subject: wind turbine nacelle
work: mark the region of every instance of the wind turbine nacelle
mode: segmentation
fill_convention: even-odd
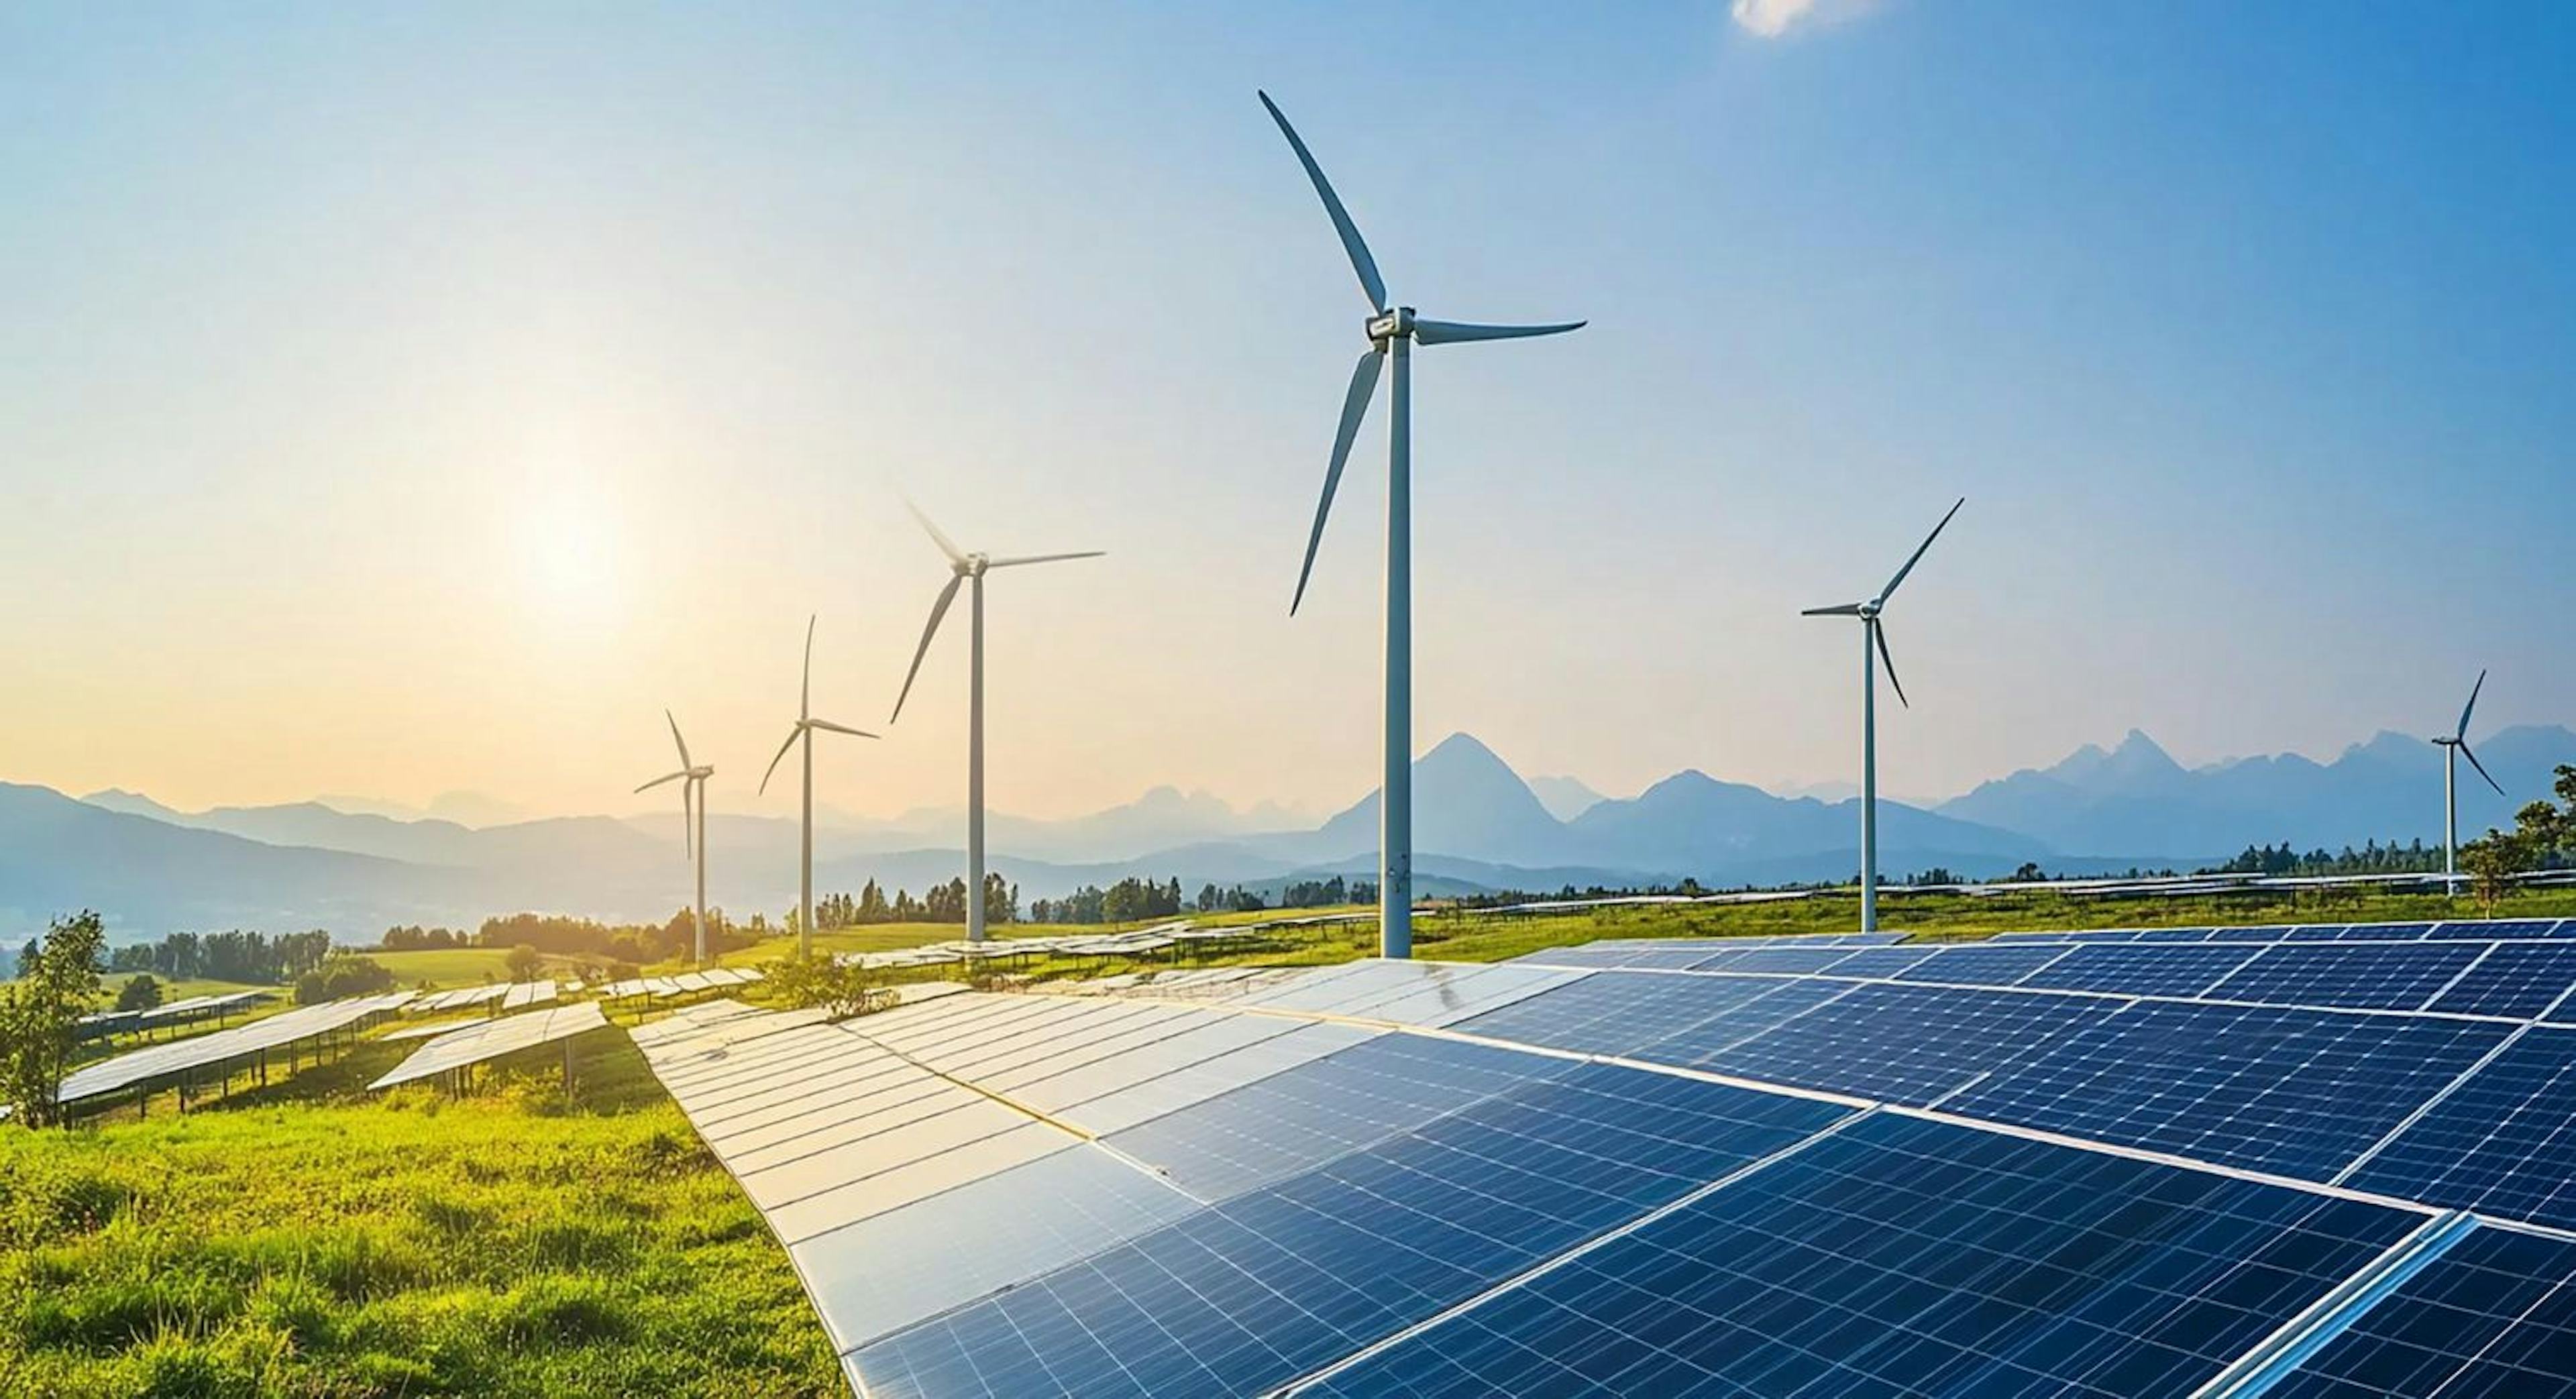
[[[1415,312],[1412,307],[1399,307],[1370,318],[1366,323],[1366,336],[1374,342],[1411,334]]]

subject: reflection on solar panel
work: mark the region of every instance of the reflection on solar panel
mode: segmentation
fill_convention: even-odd
[[[2196,997],[2257,954],[2253,948],[2217,946],[2165,946],[2114,944],[2076,946],[2062,959],[2025,978],[2019,985],[2032,988],[2188,998]]]
[[[2278,1399],[2496,1399],[2576,1393],[2576,1243],[2505,1228],[2481,1227],[2461,1238],[2267,1391]]]
[[[2268,949],[2206,993],[2208,999],[2253,1001],[2269,1004],[2415,1010],[2436,996],[2475,961],[2482,949],[2469,943],[2363,943],[2330,945],[2284,945]]]
[[[575,1005],[481,1022],[434,1039],[368,1086],[372,1091],[427,1078],[535,1046],[556,1042],[608,1024],[596,1002],[582,1002]]]
[[[1965,1115],[2318,1180],[2329,1179],[2501,1042],[2511,1029],[2497,1023],[2290,1009],[2142,1001],[2066,1038],[2024,1063],[2003,1068],[1947,1106]]]
[[[1928,1394],[2022,1396],[2185,1394],[2425,1221],[2404,1210],[1883,1113],[1871,1116],[1352,1365],[1309,1392],[1332,1395]]]
[[[1928,1105],[2015,1062],[2077,1028],[2108,1017],[2120,1003],[2098,999],[1875,983],[1860,985],[1822,1011],[1801,1016],[1696,1061],[1704,1067],[1742,1077],[1893,1102]]]

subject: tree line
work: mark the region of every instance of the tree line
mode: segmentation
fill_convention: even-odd
[[[2535,871],[2576,868],[2576,766],[2560,765],[2555,770],[2553,791],[2557,801],[2535,800],[2518,810],[2513,831],[2495,829],[2459,848],[2460,866],[2473,880],[2476,891],[2490,911],[2517,875]]]
[[[153,973],[166,980],[210,979],[251,984],[286,985],[319,966],[331,952],[331,936],[323,930],[275,935],[236,930],[209,934],[174,932],[155,942],[118,947],[106,954],[105,970],[112,972]],[[22,948],[22,976],[26,950]]]

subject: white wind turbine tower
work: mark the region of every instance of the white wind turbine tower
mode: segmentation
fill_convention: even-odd
[[[934,602],[905,681],[888,723],[897,719],[929,647],[961,585],[971,580],[968,824],[967,929],[970,942],[985,938],[984,759],[984,581],[988,570],[1103,556],[1102,550],[998,558],[961,551],[917,506],[906,500],[907,507],[951,564],[952,576]]]
[[[816,730],[874,739],[876,735],[812,716],[810,701],[811,655],[816,618],[809,615],[801,684],[799,717],[765,773],[758,790],[763,793],[778,764],[801,739],[803,746],[802,820],[801,824],[799,957],[812,956],[813,908],[813,736]]]
[[[2487,673],[2482,669],[2452,735],[2434,737],[2430,741],[2445,751],[2445,864],[2446,890],[2452,888],[2456,879],[2457,831],[2456,771],[2458,757],[2465,755],[2482,778],[2503,797],[2504,791],[2484,768],[2466,742],[2465,732]]]
[[[1351,377],[1291,609],[1293,616],[1302,599],[1339,480],[1384,364],[1391,360],[1382,769],[1380,878],[1381,956],[1409,958],[1412,875],[1410,672],[1410,347],[1551,335],[1579,329],[1585,322],[1520,325],[1469,324],[1418,318],[1412,306],[1391,306],[1382,277],[1356,226],[1305,144],[1267,93],[1256,93],[1293,149],[1323,203],[1371,307],[1363,329],[1368,343]]]
[[[1863,744],[1861,862],[1861,932],[1877,930],[1876,782],[1875,761],[1875,666],[1883,661],[1900,704],[1908,705],[1885,641],[1881,615],[1889,599],[1965,502],[1962,496],[1875,597],[1864,602],[1804,610],[1803,616],[1853,616],[1863,621]]]
[[[674,718],[666,708],[666,715],[680,758],[680,769],[652,780],[634,789],[639,793],[675,780],[681,782],[684,812],[684,853],[695,855],[694,946],[693,963],[704,964],[707,959],[706,922],[705,918],[706,898],[705,780],[714,774],[712,766],[694,765]]]

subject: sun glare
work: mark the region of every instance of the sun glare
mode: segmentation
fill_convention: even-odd
[[[540,501],[522,518],[520,546],[524,582],[530,607],[564,620],[599,621],[613,610],[617,597],[618,554],[614,525],[596,500],[568,495]]]

